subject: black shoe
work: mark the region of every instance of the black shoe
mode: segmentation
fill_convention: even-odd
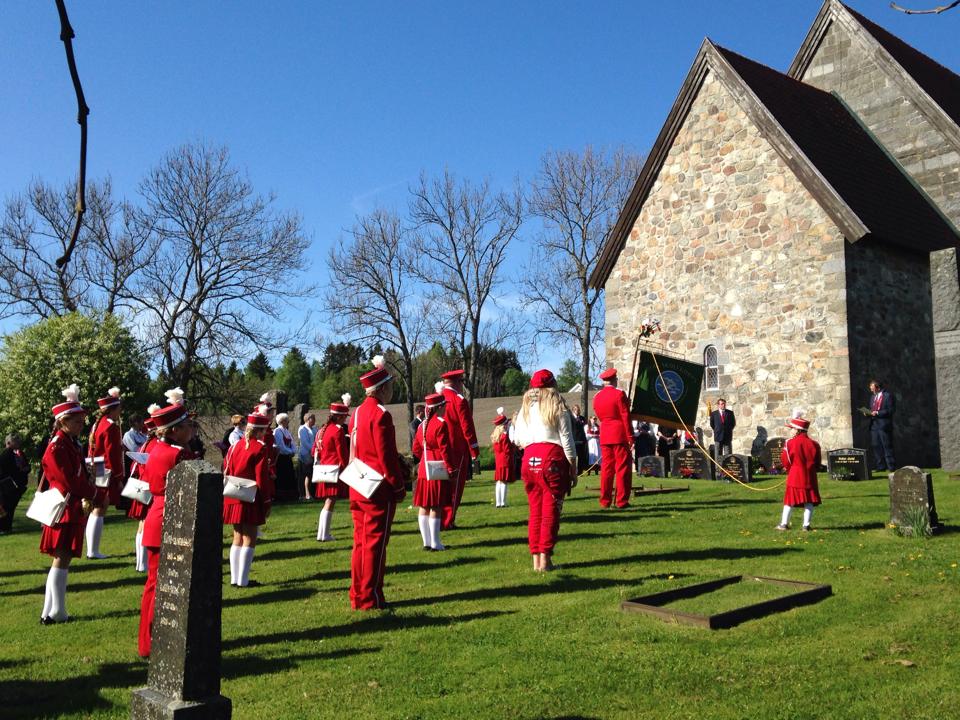
[[[261,583],[255,580],[249,580],[247,586],[241,586],[237,585],[237,587],[241,589],[250,588],[254,588],[261,587]]]
[[[422,549],[422,551],[432,552],[433,550],[433,548],[429,546],[423,546]]]

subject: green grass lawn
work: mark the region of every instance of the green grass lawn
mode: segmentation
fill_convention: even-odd
[[[224,587],[222,693],[233,700],[234,718],[625,718],[951,718],[960,715],[960,574],[960,482],[934,474],[938,508],[948,532],[930,539],[901,538],[885,527],[889,506],[886,480],[844,483],[820,479],[824,498],[810,534],[797,531],[777,533],[783,490],[762,493],[727,484],[691,480],[691,492],[642,498],[625,511],[600,511],[593,477],[584,479],[565,505],[556,561],[563,567],[553,574],[533,574],[526,550],[526,500],[520,485],[511,486],[508,509],[495,510],[489,474],[469,484],[459,519],[462,529],[445,534],[447,553],[423,553],[413,509],[399,509],[389,550],[386,594],[393,613],[353,613],[348,607],[350,515],[344,502],[334,517],[335,543],[315,543],[318,504],[278,505],[258,549],[251,576],[264,585],[244,590]],[[114,513],[108,520],[102,549],[113,557],[99,562],[76,560],[69,575],[68,609],[76,621],[56,627],[38,625],[48,559],[38,554],[39,526],[23,517],[20,508],[13,535],[0,539],[0,718],[129,718],[130,691],[145,684],[147,665],[136,656],[136,631],[143,577],[133,572],[133,524]],[[737,574],[750,574],[832,584],[834,595],[822,602],[717,631],[672,625],[618,609],[622,600],[685,584]],[[765,599],[750,588],[733,588],[712,608]]]

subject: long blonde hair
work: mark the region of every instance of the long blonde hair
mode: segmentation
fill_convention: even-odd
[[[523,396],[520,413],[525,422],[529,423],[529,410],[532,404],[537,402],[541,421],[546,428],[553,430],[558,430],[561,416],[567,409],[564,399],[556,389],[551,387],[543,388],[529,388]]]
[[[502,424],[496,425],[491,435],[491,443],[495,445],[504,434],[504,427],[505,423],[500,423]]]

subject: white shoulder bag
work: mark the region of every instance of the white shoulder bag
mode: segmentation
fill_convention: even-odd
[[[130,476],[121,492],[121,496],[137,501],[144,505],[148,505],[152,502],[153,496],[149,489],[149,483],[138,478]]]
[[[354,416],[354,431],[351,440],[351,461],[344,470],[340,473],[339,480],[355,490],[365,498],[369,499],[380,485],[384,476],[359,459],[355,457],[356,428],[359,423],[359,407]]]
[[[250,503],[254,502],[256,497],[258,488],[255,480],[229,475],[224,471],[224,483],[223,496],[236,499],[242,502]],[[234,449],[239,443],[232,446],[225,459],[224,468],[229,467],[229,463]]]
[[[423,425],[423,459],[425,475],[425,480],[450,480],[444,460],[427,460],[427,445],[426,436],[428,428],[426,427],[429,421],[428,419]]]
[[[27,517],[49,527],[53,526],[59,523],[65,511],[70,494],[63,495],[55,488],[51,488],[45,491],[37,491],[26,513]]]
[[[315,464],[313,465],[312,478],[312,483],[317,484],[334,484],[338,482],[340,473],[340,468],[338,464],[320,464],[316,462],[318,459],[318,453],[314,453],[314,458]]]

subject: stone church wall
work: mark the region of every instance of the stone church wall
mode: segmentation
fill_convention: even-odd
[[[662,342],[674,353],[702,362],[704,347],[714,345],[719,350],[720,390],[702,394],[704,401],[724,396],[739,419],[733,450],[748,453],[758,425],[775,437],[794,406],[803,406],[815,422],[811,434],[827,448],[851,445],[852,427],[845,288],[845,241],[837,228],[777,155],[718,80],[708,74],[605,286],[607,359],[628,381],[638,325],[644,317],[659,317],[663,322]],[[707,429],[705,401],[698,423]]]

